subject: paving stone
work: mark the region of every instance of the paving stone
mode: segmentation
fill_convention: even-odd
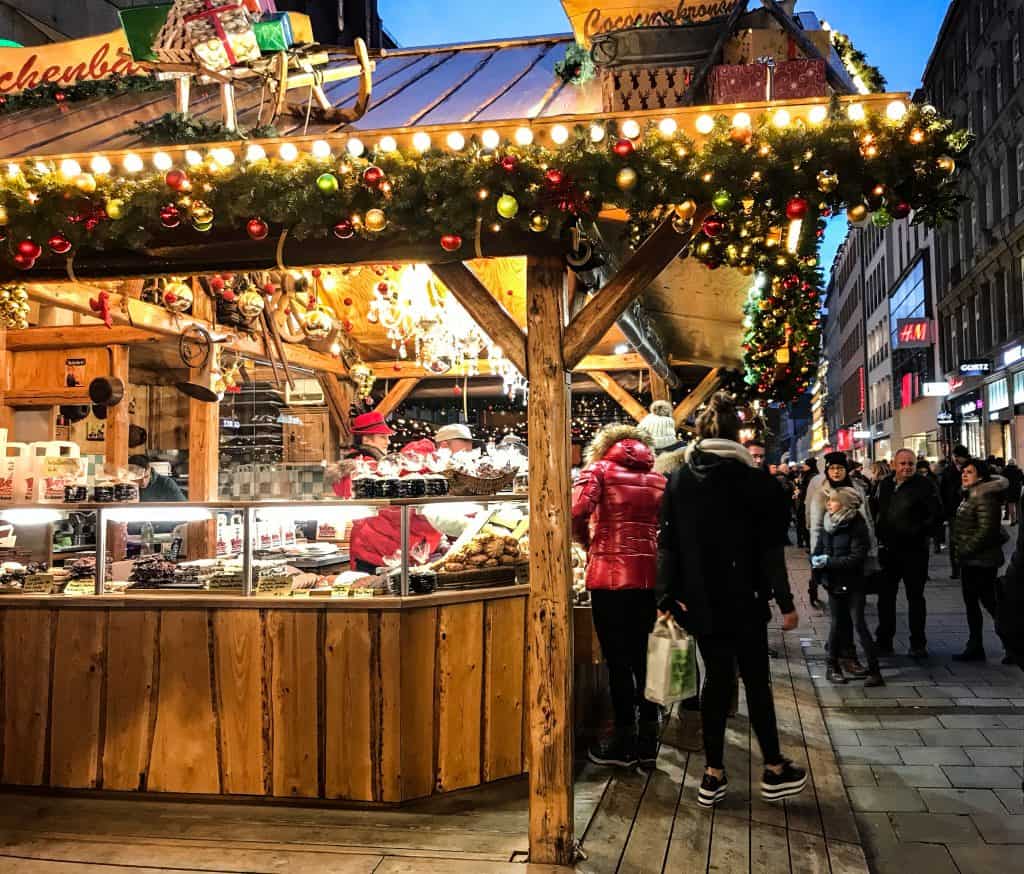
[[[912,713],[907,714],[896,713],[884,715],[878,718],[883,729],[940,729],[947,726],[942,725],[936,716]]]
[[[973,814],[972,818],[985,841],[991,844],[1024,844],[1024,815],[1000,815],[988,813]]]
[[[853,812],[866,854],[872,856],[889,851],[897,846],[899,842],[891,822],[889,814],[882,812]]]
[[[990,766],[943,766],[943,770],[954,787],[975,788],[1011,788],[1020,786],[1020,777],[1012,767]]]
[[[847,790],[853,810],[862,811],[889,812],[909,812],[926,810],[925,804],[916,790],[905,787],[851,787]]]
[[[901,786],[915,788],[926,787],[930,788],[951,786],[950,781],[939,766],[929,765],[880,765],[871,767],[878,786]]]
[[[993,790],[996,795],[1006,808],[1007,812],[1011,814],[1024,814],[1024,793],[1018,788],[1012,789],[997,789]]]
[[[928,872],[928,874],[960,874],[948,850],[943,845],[927,844],[899,844],[886,849],[876,856],[871,857],[871,869],[874,874],[908,874],[908,872]]]
[[[953,814],[923,813],[892,813],[891,820],[895,831],[901,842],[911,842],[945,844],[981,844],[981,838],[970,817]]]
[[[912,698],[916,696],[913,692],[914,687],[888,685],[883,687],[861,688],[861,691],[864,697],[871,699],[904,698]],[[860,697],[855,695],[850,695],[850,697]]]
[[[995,746],[1019,746],[1024,740],[1024,733],[1018,730],[1009,728],[1002,729],[981,729],[982,733],[991,745]]]
[[[891,708],[895,709],[904,706],[910,706],[919,705],[922,699],[876,699],[860,698],[846,700],[841,703],[844,708],[871,708],[873,711],[881,708]],[[952,707],[952,702],[947,700],[946,704]]]
[[[869,746],[883,746],[887,745],[900,746],[907,746],[922,745],[921,738],[917,731],[909,729],[857,729],[856,733],[862,745]]]
[[[948,709],[953,708],[955,705],[952,699],[946,698],[930,698],[902,699],[897,699],[901,707],[939,708]]]
[[[1000,728],[1008,727],[1001,720],[1005,718],[997,715],[973,714],[942,714],[937,716],[938,721],[942,723],[942,727],[952,729],[975,728],[973,729]]]
[[[896,748],[891,746],[877,747],[853,746],[835,746],[836,759],[842,764],[900,764],[904,762]],[[966,755],[963,761],[967,762]]]
[[[861,740],[856,730],[852,729],[842,729],[829,727],[829,735],[834,746],[856,746],[861,745]]]
[[[918,694],[924,697],[935,697],[958,698],[973,697],[976,693],[971,689],[964,685],[947,685],[938,684],[930,686],[923,686],[917,687]]]
[[[1005,808],[992,790],[955,788],[923,788],[918,791],[928,810],[935,813],[976,814],[1005,814]]]
[[[958,846],[950,847],[949,851],[959,870],[960,874],[1007,874],[1020,868],[1020,848],[1001,846],[990,846],[980,845],[974,847]]]
[[[833,710],[824,710],[824,717],[826,724],[830,730],[834,727],[840,729],[875,728],[881,727],[879,717],[872,714],[851,713]]]
[[[980,765],[1017,767],[1024,759],[1024,747],[983,747],[979,748],[967,747],[965,751],[975,765]]]
[[[925,746],[947,747],[956,746],[985,746],[987,741],[978,729],[925,729],[918,732]]]
[[[1009,707],[1010,703],[1009,699],[1003,698],[955,698],[954,702],[956,706],[971,707],[981,707],[1004,708]]]
[[[859,764],[840,764],[840,769],[844,784],[847,786],[877,786],[877,781],[872,766]]]
[[[1006,727],[1020,730],[1024,730],[1024,714],[1015,715],[1001,714],[997,717],[1003,724]]]

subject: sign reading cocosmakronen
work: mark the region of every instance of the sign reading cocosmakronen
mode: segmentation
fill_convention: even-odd
[[[704,22],[727,15],[735,4],[735,0],[562,0],[563,7],[571,23],[577,42],[589,49],[594,36],[627,28],[684,25]]]

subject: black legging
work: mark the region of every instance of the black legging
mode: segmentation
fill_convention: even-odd
[[[990,567],[981,567],[964,564],[961,567],[961,581],[962,593],[967,615],[969,634],[968,648],[983,649],[983,621],[982,606],[995,620],[997,607],[996,590],[996,581],[998,574],[998,568]]]
[[[727,718],[736,687],[736,666],[744,683],[751,723],[760,745],[765,765],[774,765],[782,762],[770,678],[769,656],[766,625],[760,624],[721,634],[700,636],[698,642],[707,673],[702,694],[702,724],[707,767],[718,769],[724,768],[724,747]]]
[[[653,590],[595,590],[591,591],[592,614],[595,628],[609,675],[610,688],[616,727],[620,730],[632,730],[636,723],[638,704],[640,722],[655,722],[658,717],[658,705],[644,699],[648,637],[653,628],[656,617],[656,602]]]

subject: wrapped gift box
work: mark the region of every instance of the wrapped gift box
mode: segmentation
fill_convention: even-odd
[[[254,30],[258,46],[263,53],[268,54],[285,51],[291,47],[295,41],[292,31],[290,19],[287,13],[277,13],[264,16],[254,24]]]
[[[772,90],[772,98],[781,100],[828,96],[825,60],[795,60],[778,63],[774,71]]]
[[[258,59],[261,55],[249,13],[242,0],[178,0],[174,9],[180,12],[185,25],[187,41],[196,57],[210,70],[218,71],[252,60]]]
[[[275,0],[244,0],[244,4],[247,10],[258,18],[266,14],[272,14],[277,13],[276,3]]]
[[[761,64],[749,64],[747,65],[720,65],[713,68],[709,77],[709,101],[714,104],[721,104],[765,101],[768,97],[768,67]]]
[[[157,37],[167,20],[172,4],[165,4],[121,9],[117,12],[134,61],[155,61],[159,60],[154,47]]]
[[[748,29],[740,31],[728,40],[723,51],[723,61],[726,65],[749,64],[763,58],[769,57],[778,62],[798,59],[802,59],[804,55],[791,37],[780,29]],[[822,30],[807,30],[802,33],[812,42],[824,58],[828,58],[831,51],[831,43],[829,32]]]

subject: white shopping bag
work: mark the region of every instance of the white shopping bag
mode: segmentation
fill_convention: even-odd
[[[696,649],[694,641],[671,617],[660,617],[648,639],[647,668],[645,698],[666,707],[697,695]]]

